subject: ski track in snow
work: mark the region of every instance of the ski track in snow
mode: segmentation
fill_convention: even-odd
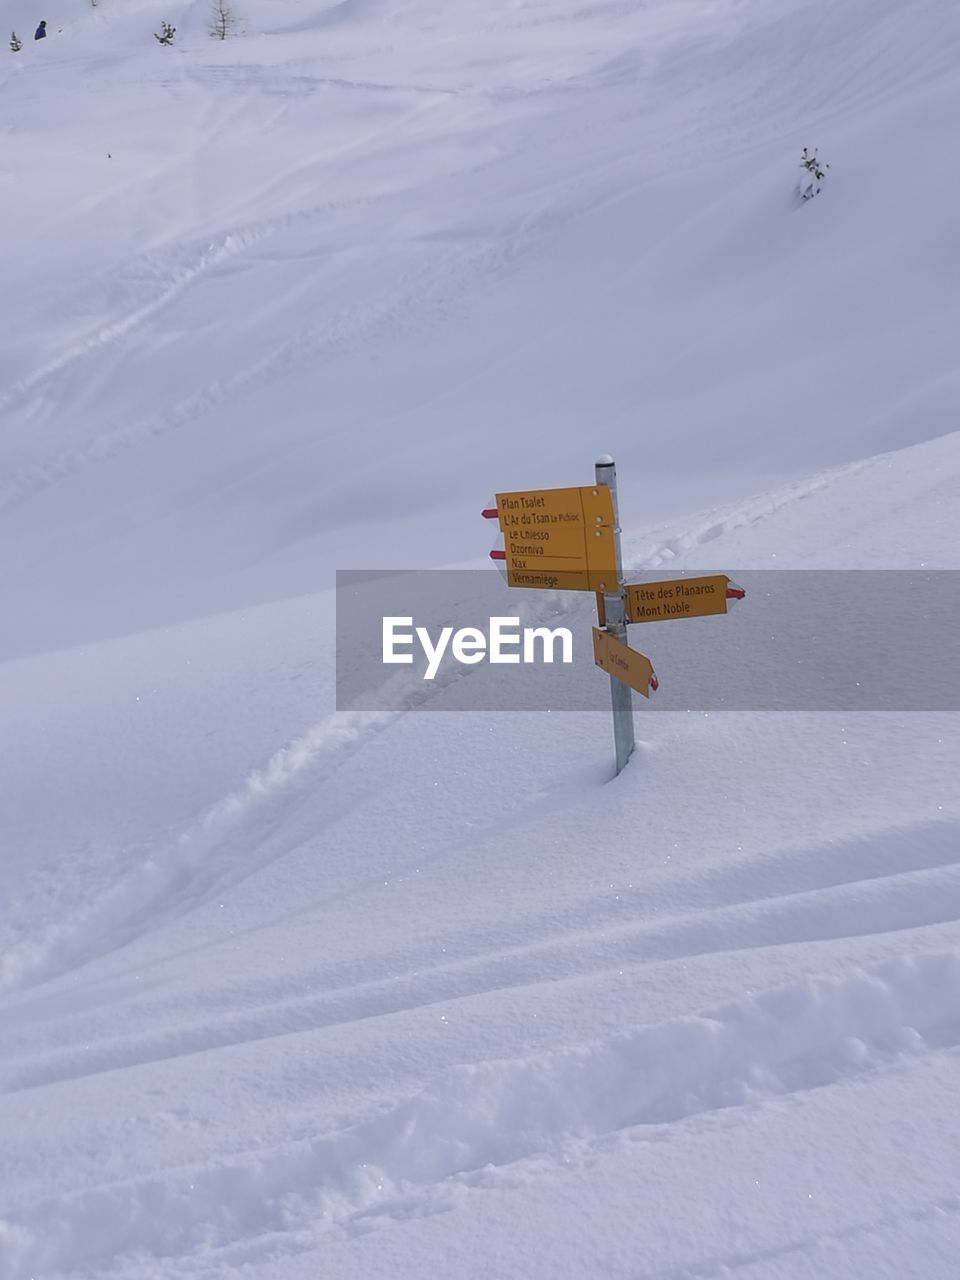
[[[185,898],[189,907],[197,904],[198,883],[211,873],[207,864],[215,851],[230,842],[230,866],[237,867],[238,843],[255,848],[263,837],[263,826],[283,812],[285,794],[307,774],[311,782],[335,769],[373,734],[393,719],[393,713],[345,713],[327,718],[274,754],[264,767],[251,773],[240,788],[221,799],[164,849],[158,851],[67,922],[55,925],[47,936],[31,937],[9,946],[0,959],[0,991],[17,989],[28,982],[37,982],[120,946],[133,937],[146,911],[152,911],[146,927],[153,927],[168,908]]]
[[[359,311],[287,337],[242,374],[213,381],[163,410],[103,432],[81,447],[66,450],[14,472],[0,491],[0,513],[18,506],[40,492],[133,446],[165,435],[197,420],[217,405],[290,374],[329,350],[342,354],[345,346],[411,319],[427,303],[420,325],[437,325],[446,310],[480,280],[490,281],[510,260],[524,253],[526,243],[584,213],[576,201],[564,210],[549,200],[538,216],[526,219],[513,237],[492,237],[490,242],[468,250],[463,246],[423,268],[410,291],[391,299],[370,314]],[[157,280],[149,296],[36,368],[0,394],[0,412],[14,409],[42,391],[54,395],[57,377],[134,333],[221,265],[285,231],[321,220],[329,214],[388,202],[389,196],[361,196],[312,206],[214,233],[198,247],[180,244],[149,254],[121,269],[120,276],[139,285],[145,277]],[[896,81],[882,76],[878,84],[866,70],[851,78],[847,65],[843,69],[848,94],[829,108],[867,108],[913,86],[931,73],[922,45],[900,62]],[[440,87],[381,84],[303,76],[304,84],[432,94],[439,99],[453,91]],[[205,72],[268,92],[248,68],[213,67]],[[415,109],[394,122],[350,144],[350,151],[395,131],[424,108]],[[758,145],[758,138],[745,138],[734,123],[730,127],[741,151]],[[933,70],[940,72],[951,66],[948,44]],[[636,186],[629,184],[599,202],[622,199]],[[470,173],[501,162],[493,159],[467,168]],[[870,61],[883,63],[883,45],[879,43]],[[600,161],[614,173],[621,159]],[[216,125],[225,132],[232,126],[229,115]],[[630,120],[629,114],[615,116],[618,126]],[[764,83],[754,95],[764,97],[769,86]]]
[[[752,1106],[852,1080],[960,1045],[960,1019],[952,999],[960,981],[960,957],[951,951],[895,960],[840,976],[817,977],[741,999],[705,1015],[673,1019],[575,1049],[451,1068],[418,1095],[355,1127],[276,1150],[99,1187],[21,1208],[0,1222],[0,1278],[15,1280],[82,1267],[115,1265],[129,1251],[188,1264],[195,1250],[209,1263],[211,1253],[271,1232],[279,1250],[300,1231],[350,1233],[362,1228],[367,1215],[400,1219],[444,1210],[452,1193],[498,1185],[500,1170],[529,1161],[528,1178],[560,1164],[584,1162],[595,1142],[645,1126],[670,1126],[728,1108]]]
[[[189,827],[69,919],[54,926],[46,933],[8,940],[0,958],[0,994],[43,981],[124,945],[144,929],[153,929],[172,916],[193,909],[214,894],[219,894],[286,852],[270,853],[269,836],[274,828],[281,826],[295,806],[295,796],[317,787],[414,704],[418,705],[441,696],[451,684],[468,677],[471,669],[449,669],[421,689],[400,692],[395,711],[342,711],[326,717],[275,753],[236,788],[211,806]]]
[[[211,381],[171,407],[99,434],[85,444],[15,471],[0,492],[0,513],[14,509],[44,491],[98,463],[109,461],[124,451],[179,430],[197,421],[217,406],[279,380],[324,357],[340,356],[382,333],[413,322],[410,317],[418,315],[418,326],[436,326],[476,279],[489,280],[494,272],[504,268],[517,250],[494,242],[470,249],[457,249],[446,255],[447,269],[438,273],[436,262],[406,281],[407,292],[330,318],[286,337],[240,373]],[[271,229],[229,232],[218,245],[211,245],[184,266],[158,296],[27,377],[0,400],[0,410],[48,386],[64,370],[122,338],[179,297],[206,272],[272,235]]]
[[[660,540],[655,533],[642,539],[624,539],[628,547],[634,549],[628,558],[634,560],[633,570],[650,570],[662,567],[734,531],[749,528],[776,515],[794,503],[801,502],[827,489],[862,470],[882,466],[887,459],[882,455],[833,469],[807,479],[793,483],[774,493],[761,495],[734,507],[721,507],[703,514],[686,532]]]
[[[431,1007],[493,992],[621,972],[702,956],[907,931],[960,921],[960,843],[956,824],[925,824],[843,844],[802,845],[770,861],[766,886],[756,884],[749,862],[700,878],[684,892],[675,875],[662,886],[675,900],[670,913],[635,919],[640,894],[587,901],[567,915],[528,916],[522,934],[461,931],[448,939],[446,963],[437,961],[433,944],[384,954],[375,964],[368,961],[360,980],[351,965],[309,966],[300,973],[300,984],[313,994],[290,996],[287,984],[265,979],[206,1002],[202,1021],[180,1021],[171,1029],[47,1053],[0,1071],[0,1091],[8,1093],[134,1066]],[[655,881],[645,886],[644,899],[656,889]]]
[[[127,335],[184,293],[197,278],[257,242],[260,237],[254,228],[227,234],[195,252],[180,247],[165,254],[153,253],[126,268],[120,275],[120,283],[129,278],[139,285],[145,276],[158,278],[158,287],[154,297],[99,328],[90,336],[78,342],[16,382],[0,396],[0,412],[11,408],[54,380],[58,374]],[[56,473],[56,461],[47,466]]]
[[[284,232],[313,223],[333,213],[342,213],[376,203],[376,197],[359,196],[312,205],[270,218],[261,218],[211,234],[199,247],[179,243],[153,251],[122,266],[104,285],[113,296],[117,285],[129,281],[140,290],[145,279],[156,283],[147,299],[67,348],[17,381],[0,395],[0,413],[16,406],[40,389],[45,389],[63,371],[91,357],[126,336],[181,297],[193,285],[223,263]],[[77,468],[66,464],[73,454],[38,465],[38,474],[59,478]],[[125,438],[120,430],[93,442],[89,455],[92,461],[111,454],[110,441]],[[399,128],[394,123],[350,144],[343,150],[350,151]],[[94,286],[88,280],[79,292],[88,298]],[[230,117],[219,122],[218,128],[223,131],[231,129]],[[128,440],[139,438],[134,427]],[[9,490],[16,492],[16,476]],[[0,493],[0,511],[5,503]],[[176,419],[176,407],[171,412]]]

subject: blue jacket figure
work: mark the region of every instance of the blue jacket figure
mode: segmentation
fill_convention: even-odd
[[[45,38],[47,34],[46,29],[46,20],[41,20],[35,32],[35,40]]]

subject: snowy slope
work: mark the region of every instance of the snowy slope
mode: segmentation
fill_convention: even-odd
[[[960,729],[956,714],[637,714],[638,755],[615,781],[607,715],[334,713],[333,569],[481,561],[491,538],[478,510],[496,488],[585,482],[601,449],[616,454],[632,568],[958,568],[960,440],[954,412],[958,307],[950,273],[957,181],[947,158],[959,88],[960,17],[949,4],[740,2],[625,5],[249,2],[235,40],[208,41],[202,4],[49,9],[50,39],[1,62],[4,309],[0,364],[0,873],[0,1277],[477,1277],[952,1278],[960,1235],[957,999],[960,970]],[[822,197],[802,208],[790,196],[801,145],[817,144],[832,167]],[[589,634],[590,599],[569,602],[571,624]],[[179,28],[172,50],[151,40],[163,17]],[[36,16],[16,0],[16,30],[30,32]]]
[[[960,18],[950,5],[772,3],[593,6],[307,6],[264,1],[247,15],[248,36],[222,44],[204,37],[202,6],[50,11],[51,37],[3,63],[5,308],[2,348],[2,588],[10,613],[2,651],[17,656],[327,587],[333,568],[473,558],[479,535],[468,517],[496,488],[575,483],[602,450],[618,458],[630,526],[757,493],[791,477],[954,430],[956,301],[950,270],[958,180],[948,162]],[[832,161],[829,197],[797,209],[792,193],[802,144]],[[162,50],[151,37],[164,14],[178,25],[178,44]]]

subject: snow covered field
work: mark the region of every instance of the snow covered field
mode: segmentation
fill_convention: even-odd
[[[238,31],[214,42],[204,2],[11,3],[23,49],[0,64],[0,1280],[254,1280],[879,1280],[955,1280],[960,1240],[960,722],[957,712],[663,712],[636,706],[637,755],[615,780],[608,713],[334,712],[334,570],[484,565],[493,534],[478,514],[495,491],[589,483],[599,453],[617,457],[626,554],[631,570],[960,569],[960,294],[955,281],[960,172],[952,160],[960,90],[960,8],[946,0],[341,0],[237,0]],[[671,689],[682,683],[668,624],[632,630]],[[801,206],[793,192],[803,145],[831,163],[821,196]],[[554,597],[503,590],[503,607],[553,616]],[[564,618],[589,642],[593,599],[566,596]],[[153,40],[164,19],[178,28],[170,49]]]

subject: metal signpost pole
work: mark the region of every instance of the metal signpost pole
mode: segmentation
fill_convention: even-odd
[[[602,455],[596,462],[595,471],[596,483],[609,486],[613,503],[616,583],[606,584],[603,594],[607,632],[623,643],[627,644],[627,628],[623,593],[624,587],[623,577],[616,475],[614,460],[608,455]],[[610,676],[617,775],[623,770],[635,747],[632,696],[631,688],[621,680]]]

